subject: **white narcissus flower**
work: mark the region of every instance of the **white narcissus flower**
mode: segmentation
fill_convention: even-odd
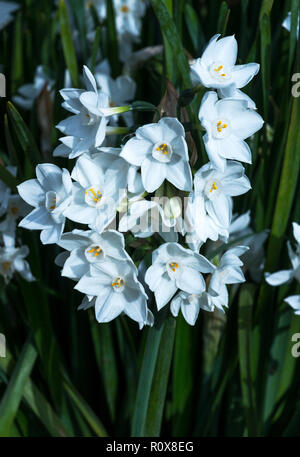
[[[116,28],[119,35],[129,34],[135,37],[139,37],[141,30],[141,23],[140,18],[144,15],[145,11],[145,2],[142,0],[114,0],[114,4],[116,17]]]
[[[249,250],[249,246],[236,246],[236,247],[229,249],[223,254],[210,279],[210,288],[215,292],[216,296],[211,295],[210,297],[212,304],[220,310],[223,311],[223,307],[228,307],[228,294],[226,286],[228,284],[235,284],[244,282],[245,278],[242,269],[243,263],[239,258]]]
[[[153,192],[158,189],[165,179],[172,183],[176,187],[181,190],[191,190],[192,184],[191,170],[190,170],[187,144],[185,140],[185,132],[181,123],[176,118],[166,117],[161,119],[158,123],[148,124],[137,129],[135,137],[130,139],[124,146],[120,155],[130,163],[136,166],[141,166],[141,171],[143,184],[147,192]]]
[[[26,280],[30,282],[35,280],[35,279],[31,272],[30,267],[28,263],[25,259],[29,253],[29,248],[26,246],[22,246],[18,248],[10,246],[8,247],[5,246],[0,248],[0,275],[3,276],[6,283],[10,281],[16,271]]]
[[[78,281],[81,277],[90,272],[90,266],[99,263],[104,263],[108,260],[114,259],[121,262],[131,260],[125,250],[125,244],[123,235],[113,230],[108,230],[100,234],[92,230],[85,231],[81,230],[73,230],[72,232],[64,233],[57,244],[61,247],[65,249],[70,253],[65,261],[63,266],[62,275]],[[60,258],[63,258],[60,253]]]
[[[186,226],[187,236],[186,241],[193,250],[198,251],[202,243],[209,239],[216,242],[220,235],[226,240],[229,235],[229,229],[232,216],[232,197],[243,194],[248,191],[251,187],[249,180],[244,174],[244,168],[240,163],[233,161],[228,161],[223,171],[215,168],[210,161],[205,165],[195,174],[194,181],[194,191],[190,194],[187,205],[185,222]]]
[[[2,235],[4,242],[6,246],[14,246],[15,240],[15,236],[17,220],[22,217],[26,216],[30,212],[30,207],[19,195],[11,194],[8,200],[6,212],[6,216],[3,222],[0,223],[0,231]]]
[[[249,109],[246,101],[235,99],[224,99],[218,100],[217,92],[209,91],[204,96],[202,100],[199,112],[199,118],[203,127],[205,128],[206,132],[203,139],[208,156],[211,162],[218,168],[224,170],[226,163],[226,159],[233,159],[248,163],[251,163],[251,152],[249,146],[244,140],[251,136],[261,128],[264,122],[261,116],[253,110]]]
[[[252,279],[256,282],[260,282],[264,267],[265,257],[264,248],[264,244],[269,234],[269,230],[264,230],[258,233],[255,233],[250,226],[250,211],[249,211],[239,216],[234,214],[229,229],[229,239],[223,241],[232,243],[235,239],[237,243],[241,242],[250,249],[242,256],[242,258],[244,265],[244,271],[248,270]]]
[[[244,264],[238,258],[248,250],[248,247],[243,246],[239,246],[229,250],[222,256],[218,266],[214,270],[206,290],[199,294],[189,294],[185,292],[179,292],[171,302],[171,311],[174,316],[178,316],[180,309],[185,319],[190,325],[194,325],[199,315],[200,309],[211,312],[216,308],[224,312],[224,307],[228,307],[228,292],[225,284],[232,284],[246,281],[240,267]]]
[[[209,162],[200,168],[194,176],[194,188],[195,198],[199,197],[204,198],[206,211],[213,221],[219,226],[228,228],[231,221],[232,213],[232,205],[230,197],[242,195],[247,192],[251,187],[249,180],[245,175],[245,168],[238,162],[232,161],[228,161],[223,171],[215,168],[211,162]]]
[[[214,306],[211,303],[207,298],[208,295],[205,291],[201,294],[189,294],[185,292],[180,291],[173,299],[170,306],[171,312],[175,318],[178,316],[180,309],[187,323],[191,325],[195,325],[197,319],[200,311],[200,309],[211,312],[214,310]]]
[[[109,128],[107,125],[109,116],[122,113],[128,111],[130,107],[109,107],[109,96],[103,92],[98,91],[95,79],[88,67],[84,66],[83,72],[87,90],[77,89],[64,89],[59,91],[64,99],[63,108],[74,114],[61,122],[56,126],[61,132],[68,136],[74,137],[73,151],[72,158],[76,157],[88,151],[92,148],[100,146],[104,140],[106,132]]]
[[[53,164],[41,164],[36,167],[36,173],[37,179],[31,179],[20,184],[17,188],[19,193],[24,201],[35,208],[20,222],[19,226],[31,230],[41,230],[41,243],[46,244],[57,243],[60,238],[64,228],[65,222],[65,217],[64,213],[68,207],[71,201],[72,182],[68,170],[60,168]]]
[[[126,75],[122,75],[114,79],[110,76],[110,68],[107,59],[100,64],[96,66],[95,71],[95,79],[101,91],[108,95],[109,99],[109,107],[121,106],[126,105],[133,100],[135,95],[136,89],[136,83],[130,76]],[[126,124],[129,126],[133,124],[133,116],[131,112],[127,112],[122,116],[124,119]],[[117,123],[119,115],[115,115],[110,119],[115,123]]]
[[[53,94],[51,92],[54,85],[54,81],[46,74],[42,66],[38,66],[35,75],[33,84],[26,84],[22,86],[18,89],[18,95],[11,98],[15,103],[23,108],[23,109],[28,110],[32,108],[35,101],[39,96],[44,88],[44,86],[51,96],[52,98]]]
[[[248,84],[251,80],[259,71],[259,64],[255,63],[250,63],[243,65],[236,65],[238,45],[234,36],[229,36],[218,40],[220,33],[212,37],[203,53],[201,58],[199,58],[192,64],[191,68],[194,75],[194,79],[198,78],[199,82],[205,87],[219,89],[221,90],[230,86],[234,89],[239,89]]]
[[[90,273],[82,277],[74,288],[90,296],[96,297],[95,302],[95,314],[98,322],[109,322],[122,313],[124,313],[137,322],[143,325],[147,323],[149,315],[147,305],[147,296],[142,285],[138,280],[136,274],[136,269],[132,261],[118,261],[111,259],[103,263],[94,263],[90,269]]]
[[[275,273],[271,274],[267,272],[265,274],[265,278],[268,284],[273,286],[277,286],[281,285],[290,281],[294,278],[300,282],[300,225],[293,221],[293,231],[294,237],[297,243],[296,251],[293,250],[289,242],[288,243],[288,252],[289,256],[292,266],[292,268],[288,270],[282,270]]]
[[[65,212],[66,217],[76,222],[96,226],[98,231],[101,232],[109,225],[116,215],[116,209],[120,202],[124,197],[126,184],[125,180],[126,176],[121,179],[122,174],[118,163],[104,173],[101,166],[101,159],[98,163],[98,159],[83,155],[78,160],[72,172],[72,177],[76,182],[72,186],[72,200],[70,206]]]
[[[165,306],[173,296],[178,289],[179,289],[191,294],[201,294],[205,289],[205,282],[201,273],[212,273],[215,267],[203,256],[183,247],[177,243],[165,243],[153,252],[152,259],[152,265],[148,269],[145,276],[145,281],[154,293],[158,310]]]
[[[129,205],[129,211],[125,214],[124,214],[119,223],[119,231],[124,232],[131,231],[135,237],[142,238],[150,237],[155,233],[159,233],[164,240],[168,242],[172,241],[177,242],[178,240],[178,231],[184,236],[184,227],[183,220],[181,216],[181,208],[179,209],[174,201],[175,197],[169,200],[168,200],[164,207],[160,206],[157,201],[152,201],[142,200],[134,202]]]

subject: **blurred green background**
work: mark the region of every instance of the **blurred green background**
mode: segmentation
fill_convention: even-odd
[[[195,327],[190,327],[180,315],[176,320],[165,311],[160,312],[155,327],[141,330],[124,316],[108,324],[97,324],[92,310],[77,312],[82,296],[74,290],[71,280],[61,277],[54,260],[59,251],[58,246],[41,246],[38,232],[31,233],[24,230],[18,233],[30,248],[29,262],[38,282],[28,283],[16,276],[7,286],[0,277],[0,332],[6,336],[7,358],[0,358],[0,436],[215,436],[300,436],[300,360],[291,356],[292,335],[300,331],[300,320],[283,301],[286,295],[300,292],[296,282],[274,289],[263,281],[256,283],[247,275],[247,283],[230,289],[230,308],[226,314],[201,312]],[[137,84],[136,100],[143,100],[158,106],[165,92],[168,78],[179,93],[190,87],[188,60],[201,56],[205,44],[216,32],[225,35],[235,34],[239,46],[238,63],[259,62],[262,70],[246,89],[266,122],[263,129],[250,140],[254,163],[245,170],[252,183],[252,191],[235,200],[235,210],[240,213],[251,210],[251,225],[254,231],[271,230],[266,245],[266,271],[276,271],[288,267],[286,241],[291,238],[291,221],[300,221],[299,176],[300,152],[300,115],[299,98],[291,96],[292,75],[300,72],[300,47],[296,32],[299,0],[244,0],[151,0],[144,19],[141,40],[135,50],[165,44],[136,69],[134,77]],[[0,177],[15,191],[16,184],[33,176],[36,163],[53,161],[52,152],[60,133],[54,127],[65,115],[58,90],[64,87],[65,68],[69,69],[74,87],[79,87],[82,64],[94,66],[99,47],[103,58],[108,58],[114,78],[121,73],[112,2],[108,0],[108,14],[104,22],[95,16],[96,37],[91,43],[87,38],[84,2],[79,0],[61,1],[58,8],[51,0],[23,0],[11,23],[0,31],[0,66],[6,77],[7,93],[0,101]],[[42,63],[56,82],[54,103],[39,99],[29,113],[8,103],[21,85],[32,82],[36,67]],[[197,94],[189,108],[190,122],[196,123],[201,94]],[[197,168],[202,165],[203,147],[197,130],[193,134],[198,152]],[[144,257],[143,246],[136,250],[129,241],[129,252],[136,261]],[[152,120],[152,113],[136,113],[136,126]],[[17,179],[6,177],[4,165],[18,166]],[[292,28],[290,33],[281,25],[288,12],[292,12]],[[55,159],[59,166],[72,167],[65,159]]]

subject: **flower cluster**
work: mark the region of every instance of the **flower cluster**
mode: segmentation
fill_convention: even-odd
[[[21,222],[21,227],[40,230],[42,244],[56,243],[65,250],[55,260],[62,269],[62,275],[76,281],[75,289],[86,295],[79,309],[94,307],[97,322],[109,322],[123,312],[142,326],[153,324],[154,317],[148,306],[148,297],[153,293],[158,311],[169,303],[174,317],[180,310],[188,323],[194,325],[201,308],[208,311],[223,310],[228,306],[227,284],[239,283],[245,280],[240,259],[250,247],[235,245],[226,251],[224,244],[233,236],[233,197],[245,194],[251,187],[241,162],[251,163],[251,152],[246,140],[262,127],[264,121],[255,110],[255,103],[240,91],[258,71],[258,64],[236,65],[237,45],[234,36],[221,39],[217,36],[212,38],[202,56],[192,66],[194,81],[217,91],[208,91],[203,97],[199,112],[199,119],[206,132],[203,138],[209,161],[193,174],[190,164],[185,128],[176,117],[163,117],[157,122],[141,126],[119,149],[111,146],[110,135],[119,133],[118,118],[120,114],[130,114],[131,105],[123,105],[134,97],[135,85],[127,78],[120,76],[114,83],[102,63],[95,77],[85,65],[83,71],[85,89],[66,88],[60,92],[64,100],[62,106],[72,114],[56,126],[65,136],[60,139],[62,144],[55,149],[53,155],[76,160],[71,173],[52,164],[37,165],[36,178],[23,183],[17,188],[23,199],[34,208]],[[138,239],[144,238],[149,249],[153,249],[151,266],[142,274],[142,258],[134,262],[124,249],[129,231]],[[202,246],[208,241],[221,243],[221,250],[205,255]],[[76,228],[64,234],[65,222],[89,225],[86,230]],[[131,88],[126,96],[126,89]]]
[[[0,225],[0,274],[6,283],[10,281],[16,271],[27,281],[32,281],[35,279],[32,274],[28,263],[25,259],[30,251],[26,245],[16,246],[17,242],[16,229],[17,225],[17,221],[28,213],[29,207],[18,194],[13,194],[10,188],[5,185],[4,182],[0,181],[0,216],[1,220]],[[8,166],[7,170],[11,175],[15,176],[17,171],[15,167]]]
[[[269,272],[265,273],[265,277],[268,284],[272,286],[278,286],[290,282],[295,279],[300,283],[300,225],[293,221],[293,231],[294,237],[297,243],[295,252],[293,249],[290,242],[287,243],[288,249],[288,253],[290,260],[292,268],[287,270],[282,270],[272,274],[268,273]],[[293,295],[285,298],[285,302],[289,304],[293,308],[296,315],[300,315],[300,295]]]

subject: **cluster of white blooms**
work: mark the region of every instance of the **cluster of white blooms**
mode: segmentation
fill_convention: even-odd
[[[10,188],[5,185],[4,182],[0,181],[0,216],[1,220],[0,225],[0,274],[4,279],[7,284],[10,281],[16,271],[27,281],[32,281],[35,279],[32,274],[28,263],[25,259],[29,252],[28,246],[16,246],[16,233],[17,221],[28,213],[29,207],[18,194],[13,194]],[[17,171],[15,167],[8,166],[7,171],[15,176]]]
[[[300,283],[300,225],[293,221],[293,234],[297,244],[295,252],[291,246],[291,244],[288,240],[288,253],[292,267],[291,269],[286,270],[282,270],[272,274],[268,273],[265,273],[265,276],[267,283],[273,286],[278,286],[290,282],[295,279]],[[300,315],[300,295],[293,295],[285,298],[285,302],[286,302],[293,308],[296,315]]]
[[[198,78],[198,83],[218,91],[208,91],[203,97],[199,113],[199,120],[206,131],[203,140],[210,161],[192,175],[184,126],[177,118],[163,117],[157,122],[141,126],[119,149],[109,146],[109,135],[118,133],[117,116],[124,113],[130,114],[130,105],[121,106],[134,97],[135,85],[127,78],[121,77],[112,81],[103,62],[95,78],[85,65],[83,72],[86,89],[67,88],[61,91],[63,106],[72,115],[59,123],[58,128],[65,136],[60,139],[62,144],[56,148],[53,155],[77,160],[71,172],[51,164],[37,165],[36,178],[23,183],[17,188],[23,199],[34,208],[21,222],[21,227],[40,230],[42,244],[56,243],[65,250],[57,257],[56,262],[62,269],[62,275],[76,281],[75,289],[85,294],[80,309],[95,308],[96,319],[100,322],[109,322],[123,312],[142,326],[153,324],[154,318],[148,307],[148,297],[153,291],[158,311],[169,303],[174,317],[181,310],[188,324],[194,325],[201,308],[208,311],[228,307],[227,285],[245,281],[240,258],[250,247],[234,244],[227,252],[224,243],[233,239],[233,232],[246,229],[250,219],[234,225],[232,197],[245,194],[251,187],[241,162],[251,163],[251,151],[245,140],[261,128],[264,122],[254,109],[255,103],[239,90],[258,72],[258,64],[236,65],[237,43],[233,36],[218,40],[216,35],[209,43],[201,58],[192,67],[194,79]],[[143,275],[125,250],[124,233],[130,231],[137,238],[149,238],[144,243],[153,244],[152,264]],[[207,240],[222,242],[220,253],[206,257],[198,251]],[[87,225],[88,230],[76,229],[63,234],[66,220]],[[139,267],[145,259],[138,259]]]
[[[125,62],[132,52],[133,44],[138,42],[141,34],[142,22],[141,20],[145,13],[147,5],[145,0],[113,0],[112,2],[114,9],[116,28],[119,47],[119,57],[122,62]],[[89,11],[92,4],[94,6],[100,20],[104,22],[107,17],[107,0],[86,0],[85,5],[87,12],[87,20],[88,36],[93,37],[93,32],[94,28],[93,19]]]

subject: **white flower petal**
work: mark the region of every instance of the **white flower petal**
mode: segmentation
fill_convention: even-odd
[[[25,200],[28,204],[32,206],[37,207],[42,204],[45,198],[45,195],[43,190],[39,182],[35,179],[31,179],[24,182],[17,186],[18,191],[23,200]]]
[[[143,185],[147,192],[151,193],[158,189],[165,179],[166,177],[166,172],[167,164],[159,162],[154,159],[146,157],[143,162],[141,167],[142,179]]]
[[[293,270],[281,270],[283,271],[279,271],[272,274],[268,273],[265,273],[265,278],[267,283],[273,286],[277,286],[283,284],[287,282],[292,278],[293,274]]]

